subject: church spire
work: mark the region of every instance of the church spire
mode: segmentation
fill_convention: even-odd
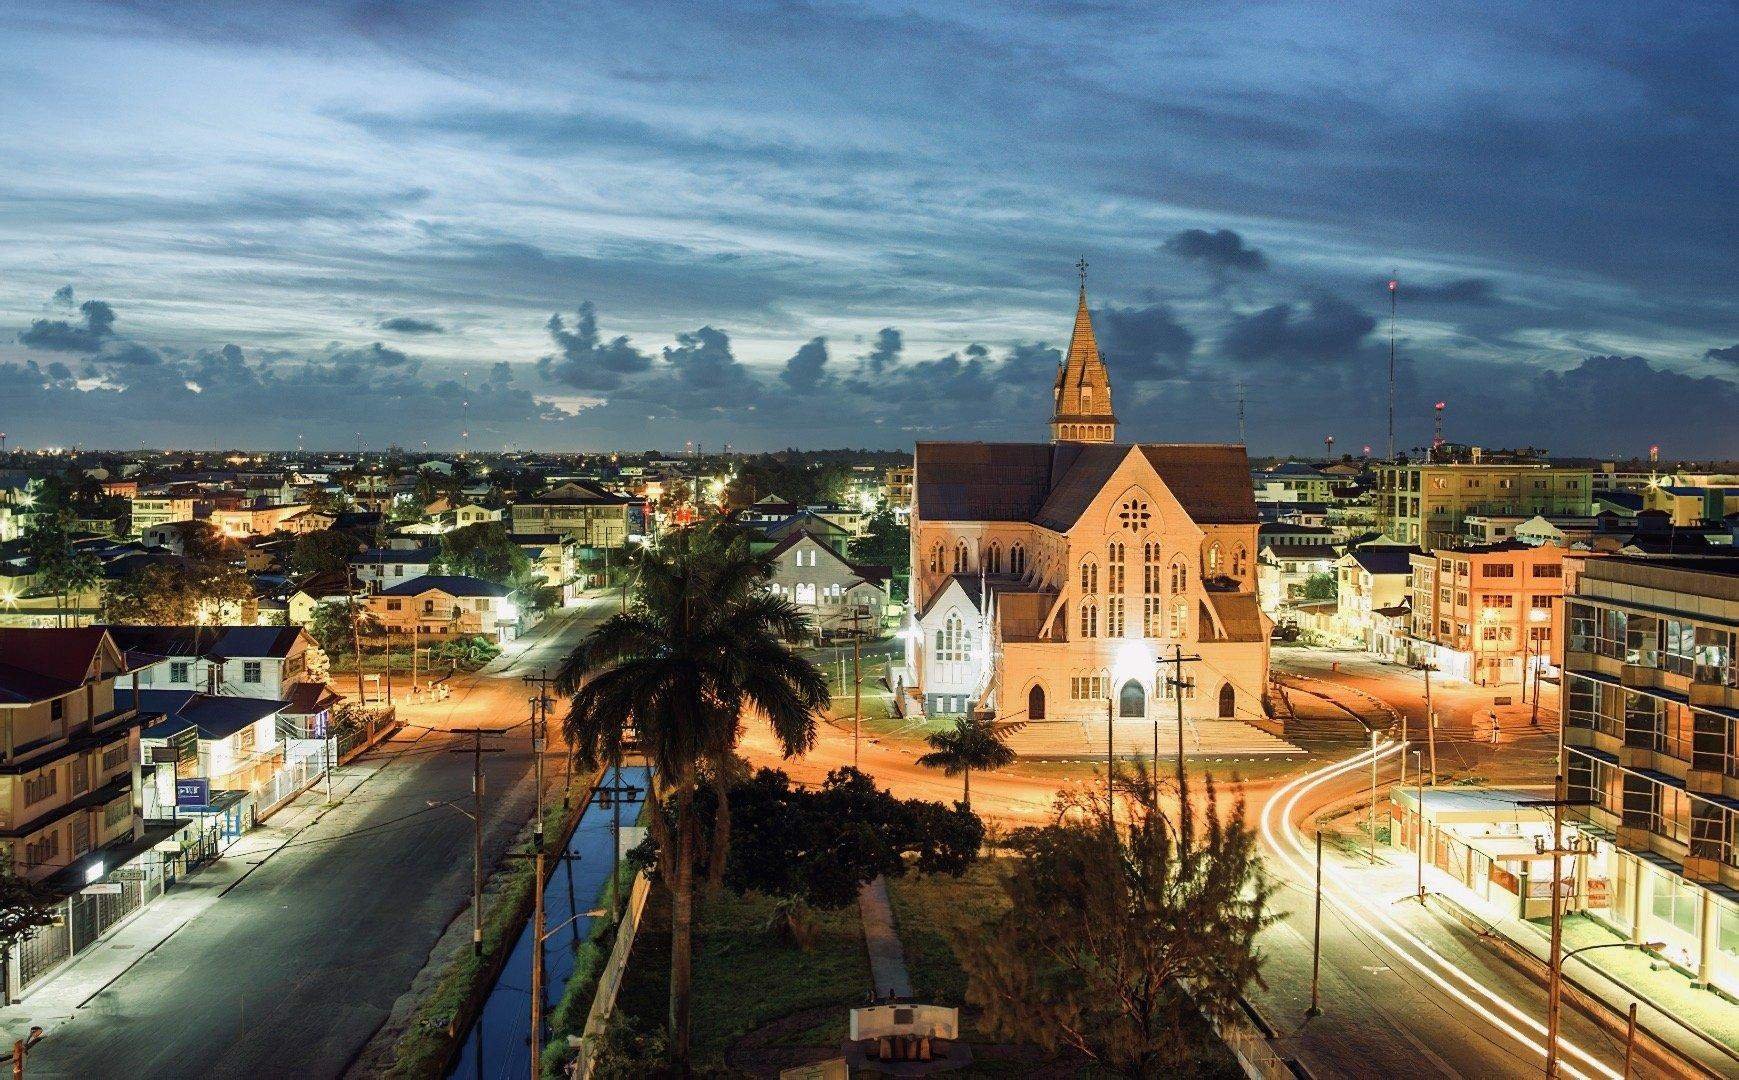
[[[1075,323],[1067,354],[1058,372],[1054,389],[1055,409],[1051,424],[1052,442],[1112,442],[1115,437],[1116,420],[1112,410],[1109,377],[1096,343],[1085,288],[1087,261],[1083,259],[1076,264],[1081,280]]]

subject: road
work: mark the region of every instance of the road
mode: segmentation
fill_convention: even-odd
[[[382,1024],[426,961],[438,938],[469,901],[472,823],[445,803],[469,804],[471,756],[447,752],[470,742],[444,730],[474,726],[510,729],[501,741],[507,752],[486,755],[486,858],[494,862],[530,815],[532,802],[527,692],[519,677],[556,661],[593,624],[615,608],[607,600],[552,615],[497,670],[458,678],[450,700],[405,711],[412,727],[344,769],[370,771],[351,796],[309,823],[247,874],[219,901],[160,944],[76,1011],[29,1055],[32,1077],[336,1077]],[[302,798],[320,800],[319,788]]]

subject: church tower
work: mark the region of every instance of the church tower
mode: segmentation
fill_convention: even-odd
[[[1075,323],[1067,355],[1058,370],[1054,389],[1055,409],[1050,425],[1052,442],[1108,443],[1115,440],[1116,420],[1113,412],[1108,374],[1096,344],[1085,293],[1086,261],[1076,264],[1082,278]]]

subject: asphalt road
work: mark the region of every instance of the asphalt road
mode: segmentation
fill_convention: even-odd
[[[472,821],[441,802],[469,805],[472,758],[447,751],[470,743],[441,729],[476,726],[514,728],[499,740],[506,752],[486,755],[486,859],[494,862],[530,815],[532,801],[527,692],[519,676],[551,663],[614,605],[600,602],[558,614],[535,632],[535,642],[499,672],[461,678],[448,702],[409,710],[414,727],[347,768],[375,770],[343,803],[305,827],[203,914],[179,930],[88,1002],[29,1055],[32,1077],[337,1077],[376,1031],[423,965],[443,931],[470,900]]]

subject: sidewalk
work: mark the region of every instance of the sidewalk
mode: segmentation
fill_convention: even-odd
[[[890,994],[901,1000],[911,1000],[912,992],[909,974],[904,958],[902,945],[898,937],[884,878],[878,877],[860,890],[860,912],[871,971],[872,989],[876,995]]]
[[[147,904],[112,934],[86,950],[30,992],[21,1003],[0,1008],[0,1037],[7,1043],[26,1036],[33,1025],[49,1033],[73,1016],[77,1010],[185,926],[196,919],[259,866],[371,778],[387,758],[341,766],[333,771],[333,804],[326,803],[324,782],[316,785],[272,816],[271,820],[241,836],[220,858],[177,881],[163,896]]]
[[[1656,971],[1635,950],[1611,949],[1572,958],[1565,967],[1566,984],[1605,1004],[1607,1025],[1616,1024],[1620,1039],[1630,1003],[1638,1002],[1638,1026],[1687,1060],[1724,1077],[1739,1072],[1739,1008],[1709,992],[1689,989],[1688,980],[1672,968]],[[1424,928],[1451,938],[1472,929],[1493,935],[1533,958],[1536,963],[1519,967],[1542,979],[1550,943],[1546,931],[1516,917],[1496,913],[1454,878],[1428,863],[1424,869],[1424,885],[1433,902],[1419,915]],[[1416,894],[1418,869],[1412,852],[1379,844],[1380,862],[1375,867],[1360,857],[1343,858],[1339,869],[1369,884],[1369,895],[1393,898],[1397,904]],[[1616,936],[1586,919],[1567,919],[1563,949],[1568,950]],[[1359,819],[1357,832],[1340,834],[1362,848],[1369,841]],[[1620,971],[1612,962],[1622,958],[1635,964]],[[1418,913],[1417,904],[1404,905]],[[1623,973],[1624,983],[1612,976]],[[1566,1010],[1574,1007],[1567,996]]]

